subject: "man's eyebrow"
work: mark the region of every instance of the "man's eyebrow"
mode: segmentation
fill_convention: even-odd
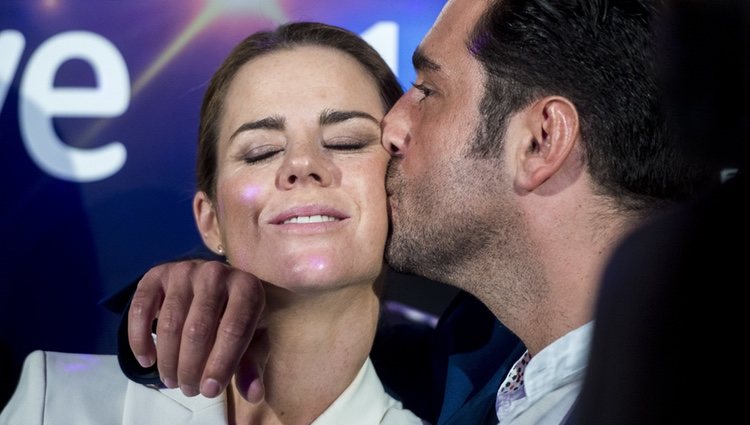
[[[435,62],[428,57],[422,49],[421,47],[417,47],[414,52],[412,56],[412,60],[413,66],[416,71],[440,71],[441,69],[440,65]]]
[[[320,114],[319,125],[324,126],[343,122],[355,118],[363,118],[374,122],[375,124],[380,125],[380,121],[371,115],[365,112],[353,110],[349,111],[343,111],[326,109]]]
[[[283,130],[285,127],[285,118],[278,116],[272,116],[257,120],[243,123],[229,138],[230,143],[239,133],[247,131],[259,129],[270,130]]]

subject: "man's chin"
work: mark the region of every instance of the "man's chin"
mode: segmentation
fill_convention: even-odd
[[[408,259],[407,257],[398,246],[398,241],[394,241],[392,235],[389,235],[386,243],[385,256],[386,263],[393,269],[402,273],[412,273],[408,268]]]
[[[385,259],[388,265],[394,270],[401,273],[406,273],[424,275],[422,268],[420,266],[419,258],[415,258],[414,253],[419,251],[413,250],[403,239],[395,238],[391,235],[387,240],[385,254]]]

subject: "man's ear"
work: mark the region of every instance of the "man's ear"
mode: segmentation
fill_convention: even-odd
[[[519,150],[516,158],[518,162],[516,181],[516,185],[527,191],[532,191],[549,179],[561,168],[571,153],[579,137],[579,118],[576,108],[568,99],[557,96],[548,96],[536,102],[525,111],[524,122],[526,138]]]
[[[213,252],[219,255],[225,254],[222,244],[221,232],[216,213],[213,204],[207,195],[203,191],[199,191],[194,195],[193,206],[193,211],[197,226],[201,234],[204,244]]]

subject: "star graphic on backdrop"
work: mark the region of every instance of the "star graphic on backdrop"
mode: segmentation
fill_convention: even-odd
[[[242,15],[265,18],[278,24],[289,21],[278,0],[205,0],[205,5],[200,11],[154,60],[131,86],[131,99],[135,98],[169,63],[179,53],[199,34],[210,24],[217,19],[227,15],[234,16]],[[88,145],[110,120],[100,120],[93,124],[79,137],[79,144]]]
[[[198,34],[208,25],[218,18],[227,15],[245,14],[251,16],[266,18],[276,23],[282,23],[288,19],[277,0],[206,0],[206,4],[201,11],[188,25],[169,45],[134,83],[132,87],[132,94],[133,98],[141,90]]]

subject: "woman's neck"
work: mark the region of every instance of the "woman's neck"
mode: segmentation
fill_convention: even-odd
[[[264,327],[269,343],[269,357],[263,373],[265,392],[265,400],[258,404],[251,404],[240,397],[235,390],[230,392],[230,422],[238,425],[251,424],[308,424],[316,418],[346,389],[356,376],[369,354],[377,325],[379,309],[379,298],[372,285],[355,285],[331,291],[297,294],[268,285]]]

